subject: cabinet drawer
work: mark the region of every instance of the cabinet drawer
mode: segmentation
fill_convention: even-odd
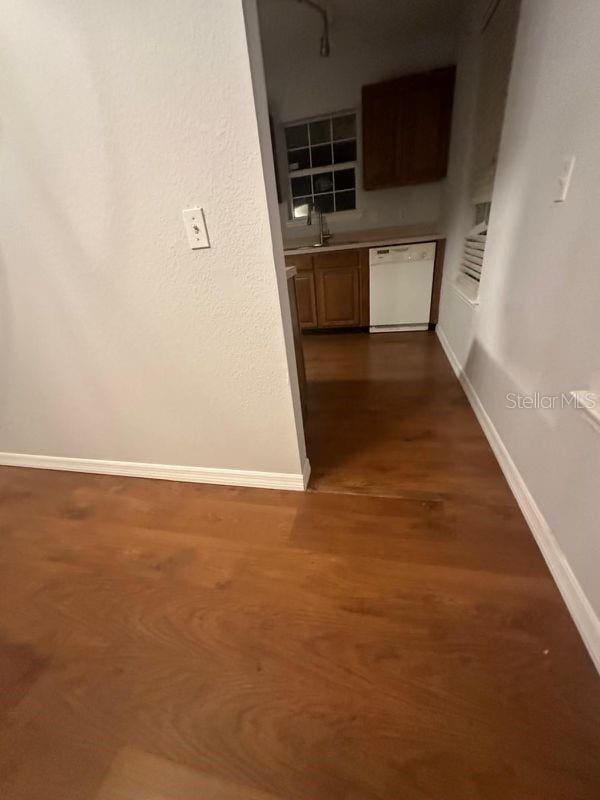
[[[295,266],[298,271],[312,268],[312,261],[313,257],[312,254],[289,254],[285,256],[285,262],[286,266]]]
[[[360,248],[353,249],[327,252],[320,252],[312,257],[313,261],[315,267],[355,267],[359,265],[360,261]]]

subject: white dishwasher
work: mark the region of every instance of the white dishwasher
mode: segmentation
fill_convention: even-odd
[[[369,252],[370,280],[370,332],[376,332],[410,330],[427,330],[429,323],[434,265],[436,246],[435,242],[372,248]]]

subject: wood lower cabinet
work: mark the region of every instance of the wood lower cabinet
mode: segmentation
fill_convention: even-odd
[[[315,284],[315,275],[312,266],[309,270],[305,268],[298,271],[294,279],[298,321],[301,329],[311,329],[317,327],[317,310]]]
[[[295,283],[298,318],[301,330],[354,327],[368,326],[368,296],[369,290],[368,249],[345,250],[286,256],[286,264],[296,266],[298,273],[295,277]]]
[[[360,267],[329,267],[315,266],[314,270],[317,301],[317,315],[318,327],[322,328],[341,327],[356,327],[360,325]]]

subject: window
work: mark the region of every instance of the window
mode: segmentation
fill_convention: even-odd
[[[356,209],[356,169],[357,149],[355,113],[342,113],[325,117],[300,122],[285,126],[292,217],[299,218],[308,216],[309,203],[326,214]]]

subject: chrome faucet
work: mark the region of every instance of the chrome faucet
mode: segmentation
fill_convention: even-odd
[[[325,246],[332,235],[329,229],[327,221],[324,214],[320,209],[316,209],[318,214],[319,222],[319,241],[314,243],[313,247],[321,247]],[[308,205],[307,222],[307,226],[312,226],[312,214],[315,209],[314,204],[309,202]]]

